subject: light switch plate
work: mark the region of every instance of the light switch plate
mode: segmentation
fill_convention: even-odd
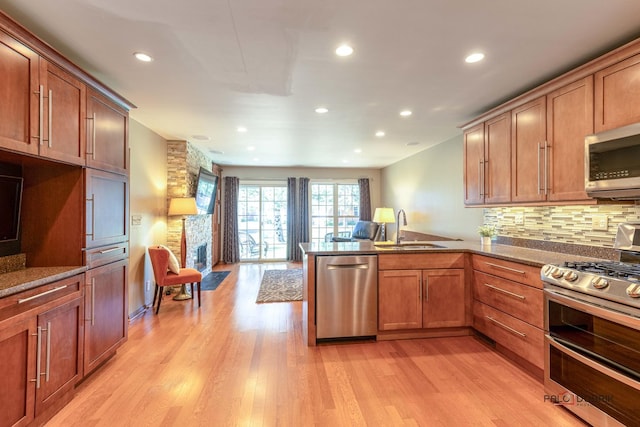
[[[607,215],[594,215],[592,221],[592,230],[597,231],[606,231],[608,228],[608,219]]]
[[[131,216],[131,225],[133,226],[137,226],[141,225],[142,215],[139,214],[135,214]]]

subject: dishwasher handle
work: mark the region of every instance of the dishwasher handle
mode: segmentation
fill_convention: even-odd
[[[351,269],[362,269],[364,270],[369,269],[369,264],[365,263],[353,263],[351,264],[328,264],[327,267],[328,270]]]

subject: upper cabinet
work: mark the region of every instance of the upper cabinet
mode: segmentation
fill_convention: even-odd
[[[87,111],[88,121],[87,166],[122,174],[128,174],[129,164],[128,129],[128,111],[91,88],[88,92]]]
[[[640,54],[638,54],[601,70],[595,73],[595,133],[635,123],[640,122]]]

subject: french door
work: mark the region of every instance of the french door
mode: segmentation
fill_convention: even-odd
[[[239,188],[238,207],[238,222],[240,249],[240,259],[244,261],[277,260],[285,260],[287,255],[287,190],[286,183],[241,183]]]

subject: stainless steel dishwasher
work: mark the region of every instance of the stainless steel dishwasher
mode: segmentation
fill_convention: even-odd
[[[316,335],[318,339],[374,336],[377,332],[377,256],[370,255],[350,256],[318,256],[316,268]]]

